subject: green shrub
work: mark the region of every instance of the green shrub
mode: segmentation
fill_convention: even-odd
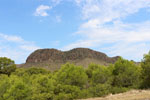
[[[108,84],[98,84],[98,85],[91,87],[88,89],[90,94],[93,96],[91,97],[99,97],[107,95],[110,93],[111,86]]]
[[[130,89],[129,88],[121,87],[112,87],[110,92],[113,94],[121,93],[126,92]]]
[[[16,71],[12,73],[12,75],[16,75],[20,77],[23,77],[25,73],[26,74],[28,73],[24,72],[27,70],[24,68],[18,68],[15,70]]]
[[[88,69],[86,71],[87,74],[90,79],[91,79],[93,85],[94,84],[101,84],[110,83],[112,77],[110,76],[112,76],[110,70],[107,70],[109,69],[105,66],[101,66],[96,64],[93,64],[89,65]]]
[[[4,95],[4,99],[2,100],[30,100],[31,94],[31,88],[29,87],[24,83],[20,81],[16,82],[13,86],[12,84],[11,86]]]
[[[86,99],[87,98],[91,98],[93,96],[89,91],[88,89],[85,89],[81,90],[81,91],[79,95],[79,98]]]
[[[71,93],[71,97],[75,99],[79,98],[80,97],[80,93],[81,91],[79,87],[75,86],[68,85],[58,84],[55,88],[54,93],[56,94],[54,95],[59,95],[60,93],[69,94],[70,95]]]
[[[74,64],[66,64],[64,65],[63,65],[59,71],[55,74],[55,79],[61,84],[70,85],[82,87],[85,86],[88,81],[88,76],[86,74],[84,69],[83,68],[83,67],[72,65]]]
[[[33,93],[32,98],[32,100],[53,100],[54,92],[54,87],[55,89],[54,85],[55,81],[52,79],[50,79],[47,75],[43,75],[39,74],[38,75],[34,75],[30,78],[32,90],[32,95]]]
[[[74,100],[74,98],[72,97],[71,93],[68,94],[64,93],[60,93],[57,95],[55,95],[54,100]]]
[[[134,64],[134,62],[122,59],[121,57],[115,64],[114,67],[115,67],[113,71],[114,78],[113,85],[113,86],[122,87],[128,87],[126,88],[131,87],[138,87],[140,83],[141,70],[140,69],[137,65]]]
[[[1,94],[0,100],[30,100],[31,98],[30,99],[31,95],[31,87],[30,87],[22,81],[22,79],[16,76],[11,76],[8,78],[3,80],[2,84],[0,84],[0,96]]]
[[[0,78],[0,100],[4,100],[4,95],[10,87],[11,83],[10,85],[9,77],[6,75],[2,75],[1,73]]]
[[[142,68],[142,74],[143,82],[141,87],[144,88],[150,88],[150,52],[147,54],[145,54],[141,64]]]

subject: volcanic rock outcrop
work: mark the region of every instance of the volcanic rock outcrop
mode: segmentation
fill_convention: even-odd
[[[112,57],[108,57],[106,54],[96,51],[86,48],[77,48],[73,49],[69,51],[62,51],[55,49],[41,49],[37,50],[30,55],[27,59],[25,65],[28,66],[39,66],[48,68],[52,70],[55,70],[61,67],[61,65],[67,63],[67,62],[76,64],[77,65],[81,65],[85,67],[86,67],[91,63],[99,64],[104,65],[108,65],[108,64],[116,62],[116,61],[119,57],[120,56]]]

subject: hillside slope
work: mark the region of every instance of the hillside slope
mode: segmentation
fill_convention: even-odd
[[[21,65],[24,67],[30,67],[32,66],[43,67],[47,68],[51,70],[55,70],[60,68],[62,64],[64,64],[68,62],[70,63],[74,63],[76,65],[80,65],[86,67],[91,63],[99,64],[103,65],[107,65],[115,62],[119,57],[120,56],[114,57],[108,57],[106,54],[96,51],[86,48],[76,48],[74,49],[73,49],[69,51],[62,51],[55,49],[41,49],[37,50],[30,55],[27,59],[25,64]]]

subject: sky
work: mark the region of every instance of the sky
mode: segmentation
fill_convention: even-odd
[[[49,48],[55,48],[64,51],[79,47],[89,48],[105,53],[110,57],[117,56],[121,56],[126,59],[130,60],[141,61],[143,58],[143,54],[149,53],[150,47],[150,0],[0,0],[0,56],[10,58],[18,64],[25,62],[27,57],[34,51],[38,49]]]

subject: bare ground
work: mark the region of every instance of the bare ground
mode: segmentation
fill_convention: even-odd
[[[113,95],[111,94],[105,97],[97,98],[82,99],[80,100],[150,100],[150,90],[131,90],[131,91],[123,93]]]

